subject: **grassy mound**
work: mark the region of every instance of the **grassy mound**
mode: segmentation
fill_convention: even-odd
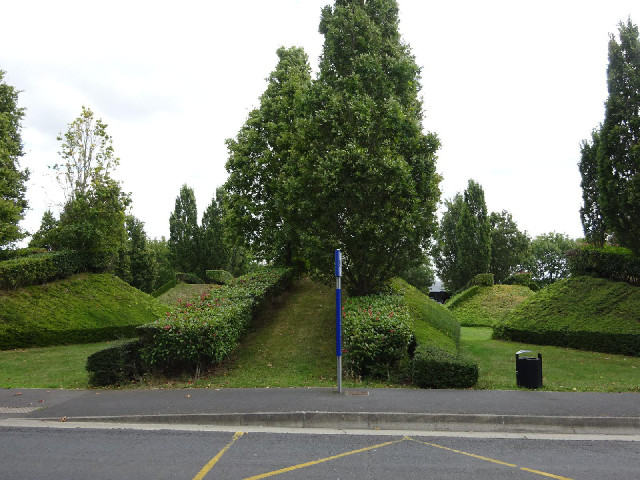
[[[438,347],[451,353],[457,353],[460,339],[460,325],[454,316],[442,305],[432,300],[421,292],[400,278],[395,278],[392,285],[394,291],[404,297],[413,319],[413,331],[418,345]]]
[[[455,315],[461,326],[491,326],[502,321],[511,310],[536,294],[529,287],[518,285],[495,285],[490,287],[474,286],[455,296],[447,304],[447,308]]]
[[[540,344],[562,346],[579,349],[640,356],[640,289],[623,282],[613,282],[608,280],[581,276],[559,281],[547,287],[509,313],[504,321],[494,326],[494,337],[496,338]]]
[[[136,326],[150,322],[165,314],[167,308],[148,295],[130,286],[115,276],[108,274],[80,274],[69,278],[38,286],[32,286],[9,291],[0,291],[0,349],[6,349],[94,342],[136,336]]]

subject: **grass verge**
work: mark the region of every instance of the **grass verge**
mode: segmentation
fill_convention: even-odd
[[[118,344],[118,341],[61,346],[0,351],[0,388],[54,388],[75,389],[88,387],[88,373],[85,368],[87,357],[96,352]]]
[[[462,349],[477,360],[479,367],[479,378],[476,389],[517,389],[515,373],[515,353],[521,349],[530,350],[536,354],[540,352],[543,358],[543,390],[558,391],[611,392],[640,392],[640,358],[627,356],[583,351],[560,347],[544,346],[516,342],[491,340],[492,329],[486,328],[462,327],[461,342]]]

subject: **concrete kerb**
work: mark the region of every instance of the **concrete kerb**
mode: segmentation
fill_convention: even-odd
[[[199,425],[217,426],[307,428],[321,429],[368,430],[393,430],[451,432],[537,433],[621,435],[640,435],[640,417],[542,416],[475,414],[429,414],[377,412],[268,412],[246,413],[201,414],[88,416],[84,417],[65,417],[65,421],[81,423],[95,422],[129,424]],[[38,418],[42,422],[60,421],[60,418]]]

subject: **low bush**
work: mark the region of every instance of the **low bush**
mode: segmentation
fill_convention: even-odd
[[[202,368],[221,361],[236,347],[240,336],[244,333],[257,310],[269,299],[282,293],[290,284],[294,277],[290,269],[276,269],[266,268],[238,278],[233,286],[222,286],[212,289],[210,293],[204,292],[196,299],[183,303],[160,319],[139,327],[142,343],[141,355],[144,361],[155,369],[169,373],[182,370],[193,369],[198,373]]]
[[[516,273],[509,276],[502,284],[509,285],[518,285],[525,286],[536,292],[540,290],[540,288],[536,282],[532,278],[532,274],[529,272],[525,272],[521,273]]]
[[[478,380],[478,366],[474,360],[466,356],[452,353],[434,346],[418,346],[413,359],[413,383],[420,388],[469,388],[474,386]]]
[[[636,286],[640,286],[640,257],[634,255],[632,251],[626,248],[607,246],[601,248],[585,245],[568,252],[567,257],[569,269],[573,276],[589,275],[614,281],[623,281]]]
[[[345,368],[352,376],[366,376],[390,378],[392,373],[396,373],[402,359],[409,354],[409,348],[412,343],[413,337],[410,325],[411,319],[407,308],[401,296],[395,295],[372,295],[370,296],[349,298],[344,303],[342,311],[343,339],[343,344],[345,351]]]
[[[497,323],[494,327],[494,338],[530,343],[568,347],[577,349],[640,356],[640,288],[624,282],[614,282],[605,279],[586,276],[579,276],[561,280],[543,289],[509,313],[502,322]]]
[[[224,270],[207,270],[206,275],[207,281],[214,284],[227,285],[232,283],[234,279],[232,274]]]
[[[178,282],[182,282],[190,284],[202,284],[206,283],[195,274],[191,273],[179,272],[177,273],[176,274],[176,279]]]
[[[111,347],[97,352],[91,355],[87,358],[86,369],[89,373],[89,384],[92,386],[103,386],[126,383],[132,379],[137,379],[141,378],[148,368],[143,361],[140,354],[141,344],[140,340],[135,340]]]
[[[494,275],[491,273],[486,273],[482,274],[478,274],[473,277],[469,283],[470,286],[476,285],[481,286],[489,286],[489,287],[494,285]]]

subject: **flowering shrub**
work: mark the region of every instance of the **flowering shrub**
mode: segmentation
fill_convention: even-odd
[[[269,269],[265,268],[237,279],[234,285],[219,286],[208,293],[204,293],[197,298],[180,304],[175,310],[167,312],[166,316],[139,328],[143,345],[141,353],[143,360],[153,367],[166,371],[174,371],[195,368],[197,373],[203,367],[221,361],[235,348],[241,335],[245,332],[256,310],[268,299],[285,290],[292,280],[292,271],[288,269]]]
[[[412,331],[410,327],[411,319],[403,297],[395,295],[380,295],[374,296],[357,297],[346,300],[342,310],[345,367],[353,375],[390,376],[392,371],[396,369],[401,359],[406,356],[413,339]]]

